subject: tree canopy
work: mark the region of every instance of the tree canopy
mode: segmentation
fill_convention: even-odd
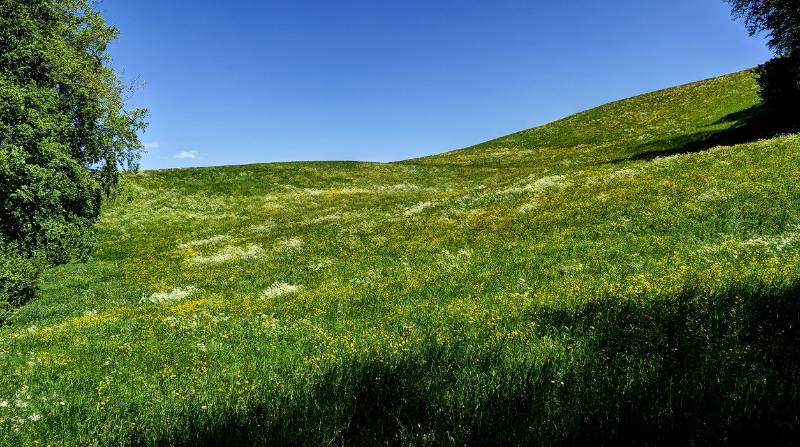
[[[792,127],[796,124],[796,111],[800,101],[800,0],[725,0],[731,5],[734,18],[743,20],[747,29],[751,35],[765,33],[768,38],[768,45],[775,52],[776,57],[758,67],[755,71],[764,105],[771,111],[778,112],[784,118],[789,118]]]
[[[98,217],[103,197],[108,195],[119,181],[119,169],[135,168],[143,148],[137,134],[145,128],[145,109],[128,110],[125,106],[127,88],[113,70],[107,47],[118,35],[117,29],[107,24],[90,0],[0,0],[0,259],[0,302],[19,302],[21,294],[29,296],[31,292],[30,274],[46,266],[87,258],[92,246],[92,226]]]
[[[768,46],[779,55],[797,54],[800,50],[800,1],[796,0],[727,0],[732,8],[734,17],[743,20],[750,34],[755,35],[761,33],[766,33],[768,37]]]

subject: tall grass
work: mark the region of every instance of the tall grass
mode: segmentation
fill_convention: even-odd
[[[0,443],[81,445],[222,444],[326,445],[661,444],[767,442],[791,444],[797,433],[800,323],[800,136],[772,136],[770,126],[753,124],[758,99],[751,73],[743,72],[614,103],[541,127],[455,152],[398,163],[292,163],[146,172],[126,177],[125,193],[103,214],[98,255],[88,263],[62,266],[47,273],[39,298],[16,312],[0,331]]]

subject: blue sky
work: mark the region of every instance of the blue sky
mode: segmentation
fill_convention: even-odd
[[[107,19],[121,29],[121,38],[110,47],[115,65],[127,81],[139,85],[129,104],[149,107],[151,125],[142,138],[149,150],[141,162],[144,169],[299,160],[400,160],[463,147],[537,125],[620,98],[735,71],[761,63],[770,57],[762,39],[748,37],[741,23],[731,22],[728,6],[721,0],[575,0],[562,2],[495,0],[315,1],[105,0],[100,7]]]

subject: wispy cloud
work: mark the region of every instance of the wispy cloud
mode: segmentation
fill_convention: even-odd
[[[151,142],[145,143],[143,145],[145,149],[156,149],[160,147],[160,142],[156,141]]]
[[[199,156],[199,152],[195,150],[190,150],[192,151],[182,151],[176,154],[174,158],[181,159],[195,159]]]

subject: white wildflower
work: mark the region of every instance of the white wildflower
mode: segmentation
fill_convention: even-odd
[[[274,315],[267,315],[260,313],[257,315],[262,322],[262,326],[270,330],[270,331],[274,331],[279,329],[279,320],[274,317]]]
[[[794,226],[793,230],[783,234],[771,236],[764,235],[756,236],[750,238],[742,241],[732,240],[728,240],[716,245],[708,245],[703,247],[698,250],[698,254],[707,261],[710,260],[708,256],[720,253],[727,253],[735,258],[748,253],[764,253],[773,255],[778,254],[787,250],[797,250],[797,246],[800,242],[800,228]]]
[[[221,321],[226,322],[231,318],[223,313],[220,314],[211,316],[212,321],[216,323]]]
[[[309,268],[314,271],[318,271],[322,270],[326,268],[332,264],[332,261],[326,259],[322,261],[314,263],[309,265]]]
[[[427,201],[423,202],[420,202],[408,208],[404,212],[404,216],[409,217],[419,213],[430,207],[434,206],[434,203]]]
[[[0,408],[7,408],[9,406],[9,402],[6,400],[2,400],[4,401],[0,401]]]
[[[286,251],[289,252],[298,250],[303,244],[303,240],[297,237],[292,238],[283,240],[278,242],[278,246],[282,248]]]
[[[261,225],[256,225],[249,228],[248,230],[255,233],[262,233],[270,231],[274,226],[274,224],[259,224]]]
[[[336,192],[343,194],[368,194],[373,193],[373,191],[369,189],[359,188],[353,188],[345,187],[340,190],[334,192]]]
[[[609,225],[613,227],[617,227],[626,228],[632,221],[632,219],[624,216],[620,217],[620,218],[613,220],[609,222]]]
[[[272,298],[288,294],[293,293],[299,292],[303,287],[301,286],[293,285],[283,282],[276,282],[266,289],[262,291],[261,296],[263,298]]]
[[[178,245],[178,249],[183,249],[200,246],[209,245],[223,241],[228,240],[232,237],[228,235],[219,235],[207,239],[197,240],[184,243]]]
[[[564,189],[572,184],[568,180],[566,175],[553,175],[544,177],[530,176],[523,180],[514,184],[514,185],[499,191],[492,195],[497,195],[525,193],[537,193],[537,194],[549,189]]]
[[[37,413],[33,413],[29,418],[31,421],[36,422],[40,420],[42,416]]]
[[[379,276],[379,271],[371,270],[361,277],[352,279],[351,282],[354,284],[365,286],[373,284],[378,280]]]
[[[334,214],[330,214],[312,219],[308,222],[315,224],[338,220],[345,216],[345,214],[339,213],[332,213]]]
[[[624,169],[611,172],[608,176],[608,179],[612,180],[629,178],[637,175],[638,171],[637,169],[627,168],[629,169]]]
[[[320,189],[308,188],[303,189],[299,190],[300,193],[312,196],[330,195],[341,194],[345,195],[354,194],[368,194],[374,192],[369,189],[359,188],[343,187],[341,188],[337,188],[325,190]]]
[[[220,263],[236,259],[251,259],[259,256],[263,253],[263,249],[260,246],[251,244],[245,247],[228,246],[213,255],[207,256],[196,256],[189,259],[188,262],[195,264],[205,264]]]
[[[534,190],[540,190],[552,187],[560,186],[564,181],[567,177],[564,175],[555,175],[538,179],[531,185]]]
[[[533,201],[524,204],[518,208],[518,212],[524,214],[530,211],[535,210],[539,206],[537,202]]]
[[[800,234],[796,233],[790,233],[786,234],[773,236],[760,236],[748,239],[740,243],[744,247],[749,247],[760,248],[769,253],[773,254],[784,251],[788,247],[794,244],[800,240]]]
[[[183,288],[176,288],[166,292],[157,292],[147,297],[141,299],[140,303],[162,304],[176,302],[184,299],[196,292],[197,288],[190,286]]]
[[[468,265],[473,255],[472,249],[466,248],[461,248],[456,252],[452,252],[448,250],[443,251],[437,255],[436,260],[437,264],[444,270],[450,270]]]
[[[681,159],[683,154],[679,154],[675,155],[658,157],[654,158],[650,163],[656,166],[663,166],[671,164]]]
[[[398,184],[392,185],[384,189],[386,189],[394,191],[407,191],[418,190],[421,188],[417,185],[406,183],[402,183]],[[381,188],[382,190],[385,188]]]
[[[698,200],[703,202],[717,200],[725,199],[731,196],[730,194],[723,190],[715,188],[711,188],[703,193],[697,197]]]
[[[324,190],[310,188],[306,188],[302,190],[302,192],[309,195],[316,196],[322,195],[326,193],[326,191]]]

